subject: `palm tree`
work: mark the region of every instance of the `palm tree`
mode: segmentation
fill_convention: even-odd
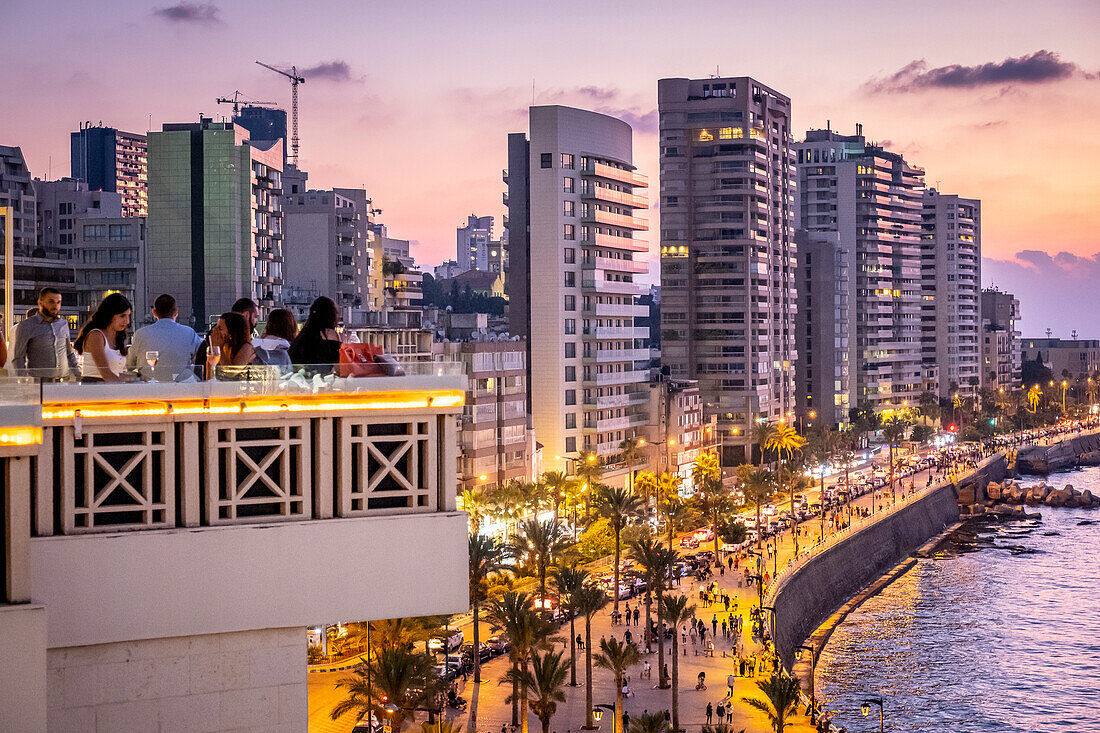
[[[821,498],[820,507],[821,529],[822,537],[824,537],[825,527],[825,486],[823,466],[829,461],[836,446],[837,433],[826,426],[822,425],[809,431],[806,450],[813,462],[819,466],[820,487],[819,491]]]
[[[756,511],[756,536],[758,549],[761,543],[761,506],[770,499],[775,486],[773,474],[765,468],[753,466],[749,464],[743,464],[736,469],[738,485],[748,503],[755,505]]]
[[[802,450],[806,443],[806,439],[799,435],[793,426],[782,424],[772,430],[765,443],[767,448],[776,452],[781,460],[785,455],[788,461],[793,457],[794,453]]]
[[[587,491],[587,496],[592,497],[602,477],[603,469],[596,454],[590,452],[582,455],[576,464],[575,474],[583,483],[582,492]],[[586,498],[586,518],[592,501]]]
[[[464,489],[461,495],[462,510],[469,514],[470,533],[477,533],[480,529],[484,517],[492,504],[484,489]]]
[[[764,454],[765,448],[774,430],[772,425],[761,420],[754,423],[751,430],[752,439],[749,446],[751,454],[751,447],[754,444],[760,447],[760,465],[764,464]],[[751,463],[751,455],[749,457],[749,463]]]
[[[567,669],[571,666],[569,662],[563,662],[564,651],[556,652],[551,649],[540,655],[536,653],[532,654],[529,668],[524,668],[518,671],[520,689],[527,691],[527,698],[522,700],[520,704],[528,704],[540,721],[543,733],[549,733],[550,722],[559,702],[565,702],[564,685]],[[503,681],[509,681],[517,673],[514,669],[507,672]]]
[[[697,483],[697,494],[704,513],[713,528],[714,534],[714,551],[716,568],[722,563],[719,554],[719,528],[720,520],[719,515],[732,508],[732,498],[725,490],[721,482],[720,469],[716,457],[712,454],[700,454],[693,469],[693,478]]]
[[[665,596],[660,607],[660,615],[673,629],[671,680],[672,688],[672,699],[671,716],[672,728],[675,732],[680,730],[678,713],[678,642],[679,638],[678,629],[694,618],[695,606],[688,606],[686,596],[680,595],[676,596]]]
[[[635,489],[633,471],[633,467],[641,456],[641,448],[642,444],[637,437],[628,437],[619,443],[620,458],[627,468],[628,472],[628,486],[632,494]]]
[[[474,684],[480,684],[480,651],[479,614],[481,603],[487,599],[486,581],[490,576],[511,569],[507,563],[508,553],[507,548],[495,539],[476,534],[470,536],[468,541],[470,598],[472,607],[473,635]]]
[[[657,495],[659,491],[658,480],[657,476],[651,471],[640,471],[634,479],[634,490],[648,503],[651,495]]]
[[[910,427],[909,421],[903,417],[897,416],[892,416],[884,421],[882,429],[883,437],[887,440],[889,448],[889,460],[890,482],[891,497],[893,499],[895,495],[894,480],[894,446],[902,440]]]
[[[774,675],[767,680],[757,682],[757,686],[764,695],[764,699],[743,697],[742,700],[754,708],[762,711],[769,717],[774,733],[784,733],[788,717],[794,714],[799,702],[800,684],[797,679]]]
[[[647,654],[650,650],[651,607],[654,595],[659,607],[673,568],[680,558],[674,549],[663,547],[649,537],[643,537],[632,544],[630,557],[645,570],[644,577],[646,584],[646,630],[645,634]],[[663,639],[657,639],[659,650],[659,669],[664,670],[664,656]],[[665,682],[662,671],[659,681],[659,687],[664,688]]]
[[[663,713],[643,714],[635,716],[630,719],[628,731],[622,733],[668,733],[669,729],[668,725]]]
[[[509,591],[491,602],[488,608],[487,617],[496,629],[506,634],[510,642],[510,660],[512,664],[512,673],[509,679],[513,686],[511,699],[513,711],[513,725],[519,725],[521,713],[524,733],[527,733],[526,714],[526,691],[522,687],[520,670],[525,668],[533,651],[548,647],[551,625],[534,608],[532,600],[528,594]]]
[[[559,596],[559,606],[568,613],[570,629],[570,686],[576,686],[576,644],[575,617],[579,611],[576,606],[577,595],[589,578],[589,572],[580,568],[575,565],[555,568],[553,572],[554,583]]]
[[[608,519],[615,536],[614,569],[613,612],[618,613],[621,549],[621,533],[628,521],[639,513],[642,504],[640,498],[623,489],[603,487],[597,492],[596,499],[599,514]]]
[[[536,518],[521,520],[517,526],[517,533],[513,538],[511,545],[512,555],[516,558],[525,560],[533,565],[539,581],[540,597],[543,609],[546,603],[546,577],[548,568],[554,562],[554,557],[565,545],[565,538],[561,525],[552,519],[541,521]]]
[[[712,725],[703,725],[701,728],[701,733],[747,733],[744,728],[736,731],[732,726],[722,723]]]
[[[420,733],[459,733],[461,729],[458,725],[451,721],[441,717],[432,722],[421,722]]]
[[[807,486],[808,480],[802,472],[797,470],[789,463],[783,466],[773,473],[773,479],[778,489],[786,488],[789,492],[790,512],[792,519],[792,533],[794,544],[794,555],[798,556],[798,532],[793,522],[795,497]],[[824,494],[821,498],[822,507],[824,507]]]
[[[427,642],[431,638],[440,634],[444,627],[448,617],[442,616],[431,616],[427,617],[397,618],[369,622],[374,647],[384,649],[396,649],[411,650],[415,644]]]
[[[351,710],[369,716],[373,711],[382,716],[381,704],[384,699],[398,708],[392,715],[392,720],[395,731],[400,732],[405,721],[407,711],[420,706],[433,699],[440,690],[438,678],[434,672],[434,662],[429,654],[412,652],[399,648],[378,649],[374,656],[364,664],[357,665],[351,676],[345,676],[337,681],[336,687],[347,691],[347,696],[333,707],[329,717],[335,721]]]
[[[669,547],[673,545],[673,530],[670,515],[682,502],[680,496],[680,489],[682,485],[682,480],[679,476],[674,474],[662,473],[658,479],[656,491],[658,497],[664,497],[660,504],[664,508],[669,527]]]
[[[548,492],[553,508],[554,515],[553,518],[556,523],[559,518],[559,507],[565,498],[567,489],[571,480],[561,471],[548,471],[543,474],[542,481]]]
[[[613,673],[615,677],[616,689],[616,724],[622,720],[623,704],[623,697],[622,690],[625,671],[630,667],[640,663],[640,654],[638,648],[633,642],[629,643],[621,642],[613,637],[609,639],[602,639],[600,645],[601,653],[596,656],[595,661],[596,665]]]
[[[586,717],[585,729],[595,729],[592,713],[593,705],[592,652],[591,622],[594,616],[608,604],[608,598],[605,592],[593,584],[587,582],[576,594],[574,603],[578,613],[584,616],[585,622],[586,703],[585,705]]]

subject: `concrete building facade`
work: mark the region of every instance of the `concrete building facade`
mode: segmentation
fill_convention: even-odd
[[[264,150],[250,143],[246,130],[232,124],[203,118],[199,123],[164,124],[162,131],[149,134],[149,216],[147,232],[147,292],[175,294],[180,312],[180,322],[204,329],[210,318],[228,310],[234,301],[243,296],[252,297],[264,312],[282,301],[283,273],[282,149],[279,142]]]
[[[370,286],[373,253],[368,240],[369,212],[362,210],[363,205],[335,190],[310,190],[304,193],[284,194],[284,286],[302,290],[315,290],[333,299],[347,319],[350,309],[368,309],[370,304]],[[365,201],[365,192],[361,192],[360,202]]]
[[[508,140],[508,273],[506,279],[511,332],[526,339],[529,398],[535,431],[544,448],[546,469],[565,470],[567,460],[583,453],[596,453],[604,463],[613,463],[621,441],[639,434],[646,422],[648,351],[640,347],[646,331],[635,327],[633,319],[647,313],[636,301],[643,291],[633,278],[647,272],[647,263],[634,258],[648,249],[634,234],[647,230],[647,221],[635,214],[649,205],[641,192],[649,183],[632,165],[632,130],[626,122],[601,114],[562,106],[531,106],[529,133],[512,133]]]
[[[88,184],[74,178],[67,178],[56,181],[44,181],[37,178],[33,181],[37,200],[36,239],[38,248],[49,258],[69,259],[73,257],[73,248],[82,219],[122,218],[122,194],[89,189]]]
[[[981,377],[983,388],[1015,387],[1021,385],[1022,345],[1019,324],[1021,316],[1019,300],[1012,294],[994,289],[986,289],[981,292],[981,313],[983,328],[983,361]]]
[[[805,415],[812,409],[834,426],[848,421],[847,409],[868,404],[878,412],[916,403],[925,383],[922,358],[922,323],[921,220],[924,171],[906,162],[903,157],[867,142],[859,125],[851,137],[829,130],[811,130],[797,146],[799,185],[799,227],[808,243],[805,257],[799,256],[800,293],[806,306],[798,331],[800,355],[804,344],[809,357],[799,363],[799,413]]]
[[[11,207],[13,211],[13,243],[16,256],[31,257],[37,246],[37,198],[32,178],[21,149],[17,147],[0,145],[0,207]],[[5,220],[0,219],[0,228],[6,226]]]
[[[721,444],[716,414],[706,414],[698,384],[695,380],[675,380],[662,376],[648,383],[650,398],[647,423],[644,433],[646,444],[644,448],[650,470],[658,474],[667,473],[681,478],[681,493],[689,496],[695,489],[692,478],[693,465],[700,454],[720,450]]]
[[[777,422],[794,413],[795,316],[794,165],[791,132],[791,104],[789,98],[749,77],[697,79],[663,79],[658,82],[661,182],[661,361],[674,379],[697,379],[707,415],[716,415],[723,445],[723,465],[732,465],[745,459],[752,426],[757,422]]]
[[[1023,361],[1034,361],[1038,359],[1053,372],[1055,380],[1063,379],[1067,374],[1072,377],[1085,376],[1095,376],[1100,370],[1100,340],[1080,339],[1037,338],[1023,338],[1021,352]]]
[[[981,308],[981,204],[979,200],[941,193],[933,188],[925,191],[923,197],[921,253],[922,267],[922,358],[925,363],[935,362],[939,368],[938,397],[947,398],[957,392],[967,396],[977,395],[981,385],[983,336]]]
[[[91,191],[101,191],[119,193],[122,199],[122,217],[145,217],[148,213],[148,196],[147,192],[148,170],[147,136],[102,126],[82,126],[80,130],[70,134],[70,161],[71,177],[85,182]]]

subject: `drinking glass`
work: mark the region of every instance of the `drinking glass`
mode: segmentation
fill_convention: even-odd
[[[154,369],[159,359],[159,351],[153,350],[145,351],[145,359],[150,368]],[[151,373],[150,377],[151,381],[156,381],[155,376]]]

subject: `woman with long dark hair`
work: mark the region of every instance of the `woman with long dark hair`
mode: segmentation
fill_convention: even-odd
[[[212,373],[214,367],[242,367],[251,364],[255,355],[249,334],[249,326],[243,315],[233,312],[222,313],[209,336],[210,346],[207,353],[207,362]]]
[[[307,320],[289,348],[289,354],[293,363],[300,365],[334,365],[338,363],[341,343],[340,337],[337,331],[338,319],[338,311],[336,305],[330,298],[322,296],[312,302]]]
[[[74,345],[75,351],[79,354],[82,382],[121,382],[121,374],[126,370],[126,330],[129,325],[132,309],[130,302],[121,294],[113,293],[106,296],[88,321],[81,329]]]

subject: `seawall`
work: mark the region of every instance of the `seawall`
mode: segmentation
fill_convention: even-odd
[[[789,575],[782,576],[777,584],[772,601],[775,611],[774,641],[782,662],[788,669],[792,665],[795,649],[827,618],[847,600],[959,518],[959,508],[955,486],[949,483],[925,491],[919,498],[861,528],[848,537],[807,560]]]
[[[1097,465],[1100,461],[1100,433],[1094,432],[1055,442],[1050,445],[1029,445],[1021,447],[1017,453],[1016,464],[1018,473],[1033,474],[1047,474],[1081,465]]]
[[[997,453],[983,460],[976,468],[957,479],[957,483],[943,483],[921,491],[907,503],[891,512],[879,515],[870,522],[853,530],[851,534],[811,556],[788,573],[782,574],[769,594],[770,605],[775,609],[774,641],[781,659],[788,670],[792,666],[795,649],[848,600],[960,519],[960,507],[984,499],[985,488],[990,481],[1003,481],[1007,474],[1005,454]]]

